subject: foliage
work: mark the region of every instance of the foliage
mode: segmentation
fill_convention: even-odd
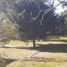
[[[49,11],[48,9],[50,9],[50,6],[49,6],[45,4],[44,3],[42,0],[35,0],[37,1],[33,0],[29,1],[31,0],[18,0],[20,1],[14,0],[16,1],[8,1],[6,2],[7,6],[6,4],[8,11],[7,9],[7,14],[14,23],[16,21],[18,23],[20,32],[21,32],[21,34],[24,38],[25,39],[34,39],[43,38],[48,35],[47,32],[52,33],[54,32],[54,29],[53,29],[55,26],[56,20],[57,20],[55,15],[53,9]]]
[[[8,40],[13,39],[19,39],[20,38],[19,35],[18,30],[15,24],[13,23],[11,23],[13,22],[6,17],[7,16],[3,17],[5,16],[1,14],[0,19],[1,20],[3,21],[0,22],[1,26],[0,24],[0,39],[2,40],[6,39],[4,40],[7,40],[10,39]],[[2,20],[2,19],[3,19],[4,20]]]
[[[63,10],[65,11],[60,14],[64,17],[65,20],[64,25],[64,34],[67,35],[67,10]]]

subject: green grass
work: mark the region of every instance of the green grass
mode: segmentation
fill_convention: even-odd
[[[6,44],[12,45],[23,46],[27,46],[32,44],[32,42],[26,42],[18,40],[12,40],[8,43]]]
[[[57,38],[59,39],[57,40],[67,40],[67,36],[61,36]]]
[[[48,41],[51,40],[67,40],[67,36],[56,36],[48,38],[48,40],[47,41],[43,40],[45,41],[39,40],[41,41],[36,40],[36,45],[37,43],[40,44],[38,43],[43,44],[61,44],[59,43],[63,44],[67,44],[67,42],[62,42],[58,41],[60,42],[52,41]],[[28,42],[26,42],[18,40],[11,40],[5,44],[10,45],[23,46],[32,46],[32,41]],[[4,45],[4,42],[0,42],[0,45]]]
[[[59,63],[57,62],[41,62],[31,61],[27,61],[19,62],[21,61],[17,61],[13,62],[6,66],[9,67],[66,67],[67,65],[67,63],[66,63],[62,62],[64,63],[60,62]]]
[[[32,42],[30,41],[31,42],[26,42],[18,40],[12,40],[8,43],[7,44],[11,45],[24,46],[32,46]],[[52,40],[67,40],[67,35],[66,37],[64,36],[59,36],[57,37],[58,36],[50,38]],[[45,43],[44,44],[48,43],[46,44],[58,44],[62,43],[63,44],[67,44],[67,42],[62,42],[58,41],[60,42],[51,41],[47,40],[49,41],[45,41],[47,42]],[[36,39],[36,43],[39,43],[37,42],[41,43],[40,42],[43,43],[42,41],[37,41]]]
[[[55,36],[48,39],[52,40],[67,40],[67,36]]]
[[[60,53],[62,54],[57,53],[51,54],[46,55],[46,52],[44,56],[45,58],[48,57],[48,59],[52,59],[57,62],[51,62],[53,61],[47,62],[43,62],[29,61],[25,61],[21,62],[19,61],[13,62],[6,66],[9,67],[67,67],[67,63],[64,61],[67,61],[67,57],[66,54]],[[27,53],[26,49],[25,51],[21,49],[12,49],[14,48],[10,49],[11,48],[7,49],[2,49],[4,48],[0,49],[0,53],[1,55],[4,51],[5,55],[11,56],[15,56],[18,57],[23,55],[23,53],[24,55],[26,50],[26,54]],[[8,43],[6,44],[10,45],[23,46],[28,46],[26,45],[27,43],[26,42],[18,40],[12,40]],[[67,37],[63,36],[61,36],[57,37],[53,38],[53,39],[60,40],[67,40]],[[48,42],[48,44],[57,44],[59,43],[55,42],[51,41],[53,42]],[[31,46],[32,44],[32,42],[28,42],[28,45]],[[67,43],[67,42],[63,42],[63,43]],[[62,43],[62,42],[61,41],[61,43]],[[22,54],[21,55],[21,53],[22,53]],[[64,62],[65,62],[65,63],[64,64]]]
[[[58,64],[47,63],[43,62],[34,62],[36,61],[32,62],[34,61],[30,62],[32,61],[26,61],[28,62],[23,62],[23,64],[27,66],[24,67],[55,67],[56,64],[58,67]]]

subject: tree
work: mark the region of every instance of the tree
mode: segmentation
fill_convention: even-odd
[[[62,17],[63,15],[63,17],[65,21],[64,20],[64,24],[63,31],[64,29],[64,34],[67,34],[66,29],[67,31],[67,0],[57,0],[61,3],[63,10],[65,7],[66,11],[65,9],[61,14]]]
[[[33,45],[35,47],[35,41],[36,39],[41,39],[47,36],[46,35],[47,35],[47,32],[51,32],[51,31],[49,31],[51,29],[49,28],[48,23],[50,25],[50,27],[53,27],[54,26],[54,23],[53,22],[49,23],[51,19],[54,19],[53,21],[55,21],[56,18],[56,16],[54,15],[54,11],[53,10],[49,11],[49,9],[50,7],[42,2],[42,1],[32,1],[32,2],[26,2],[25,0],[23,5],[25,5],[24,7],[24,10],[23,10],[24,12],[23,12],[23,15],[21,15],[20,17],[17,18],[21,21],[19,22],[20,29],[22,31],[22,34],[24,36],[24,39],[33,40]],[[47,13],[47,11],[49,12]],[[23,22],[21,23],[21,22]],[[25,4],[26,4],[26,5]],[[47,9],[47,10],[46,10]]]
[[[0,40],[5,41],[6,40],[15,39],[19,39],[20,38],[19,35],[17,25],[16,27],[15,23],[11,23],[13,22],[2,12],[0,14]]]
[[[19,30],[23,38],[21,39],[26,40],[33,40],[33,45],[35,48],[35,41],[36,39],[40,39],[47,38],[48,35],[53,35],[55,32],[55,27],[58,21],[56,20],[58,20],[57,16],[56,16],[54,11],[55,7],[53,6],[54,2],[53,0],[52,4],[49,5],[45,4],[43,0],[12,0],[8,1],[8,0],[7,1],[5,0],[5,2],[4,2],[6,6],[6,11],[5,11],[7,15],[10,19],[11,21],[15,23],[15,22],[18,23],[19,27]],[[58,6],[57,4],[56,8]]]
[[[67,35],[67,10],[63,10],[65,11],[60,14],[64,17],[64,21],[65,19],[63,30],[64,28],[64,34]]]

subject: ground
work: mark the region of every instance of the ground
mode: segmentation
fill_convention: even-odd
[[[18,65],[19,62],[19,66],[20,67],[23,65],[27,65],[23,67],[40,67],[38,66],[42,67],[46,66],[44,67],[66,67],[67,65],[67,46],[66,37],[64,38],[65,37],[60,38],[62,37],[57,38],[60,40],[56,41],[57,39],[55,41],[52,37],[50,41],[49,40],[47,41],[43,41],[45,42],[39,41],[41,42],[36,41],[37,47],[35,48],[32,47],[32,42],[29,42],[28,44],[24,42],[15,41],[11,40],[10,42],[5,45],[5,47],[0,46],[1,47],[0,50],[0,55],[2,55],[6,60],[6,58],[10,59],[10,58],[15,60],[15,62],[13,62],[6,66],[9,67],[18,67],[18,66],[14,66],[17,65]],[[51,40],[53,39],[53,41]],[[64,40],[65,38],[65,42]]]

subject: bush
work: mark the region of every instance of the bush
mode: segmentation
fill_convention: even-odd
[[[6,63],[4,59],[3,61],[3,59],[0,55],[0,67],[6,67]]]
[[[8,19],[4,19],[1,24],[0,29],[0,39],[3,40],[18,39],[20,38],[19,35],[18,30],[15,24],[13,23]]]

